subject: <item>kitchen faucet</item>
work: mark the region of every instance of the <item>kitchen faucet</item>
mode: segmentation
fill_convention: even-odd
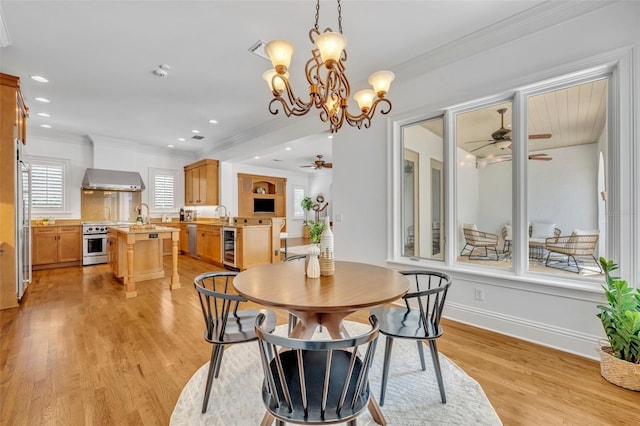
[[[150,213],[149,206],[145,203],[139,203],[135,208],[138,214],[142,219],[145,224],[151,223],[150,222]],[[142,206],[146,207],[147,212],[147,216],[142,216]]]
[[[221,217],[223,218],[223,222],[226,221],[228,221],[227,209],[226,206],[222,205],[218,205],[216,210],[217,210],[219,213],[221,208],[224,208],[224,216],[219,215],[219,217]]]

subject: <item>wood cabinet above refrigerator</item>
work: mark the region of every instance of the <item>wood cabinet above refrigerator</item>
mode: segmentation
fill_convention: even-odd
[[[17,259],[22,259],[22,248],[29,238],[16,239],[17,235],[22,236],[24,231],[20,229],[22,219],[17,213],[21,206],[15,202],[19,195],[15,192],[20,171],[16,156],[16,144],[26,144],[26,122],[28,114],[28,110],[20,90],[20,78],[0,73],[0,218],[0,239],[3,243],[0,255],[0,309],[18,307],[18,281],[24,279],[22,262],[18,263]]]
[[[184,166],[185,180],[185,206],[211,205],[219,205],[219,164],[218,160],[208,159],[204,159],[197,162]]]

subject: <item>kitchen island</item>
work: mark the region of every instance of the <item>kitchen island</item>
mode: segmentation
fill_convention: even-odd
[[[178,247],[180,230],[175,228],[152,225],[132,225],[128,226],[109,226],[108,231],[108,259],[113,275],[124,283],[125,298],[137,297],[136,282],[160,278],[165,276],[163,265],[163,241],[169,238],[172,242],[172,272],[170,284],[170,289],[180,288],[178,269]]]

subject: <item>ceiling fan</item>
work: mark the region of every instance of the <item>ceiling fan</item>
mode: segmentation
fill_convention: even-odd
[[[314,169],[331,168],[333,167],[332,163],[328,163],[323,160],[323,155],[316,155],[317,159],[311,164],[309,165],[299,166],[302,167],[313,167]]]
[[[470,151],[470,153],[477,151],[488,146],[494,145],[500,149],[511,148],[511,129],[504,128],[504,115],[508,108],[501,108],[497,110],[501,117],[501,124],[500,128],[491,134],[492,139],[472,141],[465,143],[471,143],[488,142],[481,146]],[[546,139],[551,138],[551,134],[545,133],[547,134],[535,134],[529,135],[529,139]]]

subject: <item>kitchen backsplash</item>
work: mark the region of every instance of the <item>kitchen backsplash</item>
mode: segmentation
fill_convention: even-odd
[[[135,192],[113,191],[89,190],[82,190],[81,197],[81,217],[83,221],[124,221],[131,222],[135,221],[136,217],[135,207],[141,202],[141,192]]]

